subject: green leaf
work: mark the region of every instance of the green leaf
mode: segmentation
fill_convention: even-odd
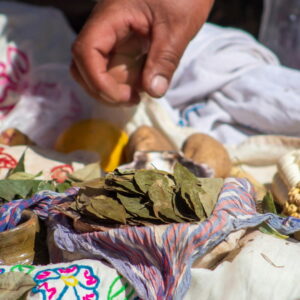
[[[196,184],[198,180],[196,176],[192,173],[185,167],[178,163],[176,163],[174,169],[174,177],[176,185],[181,186],[182,182],[187,181],[191,183],[192,184]]]
[[[22,198],[25,199],[31,197],[37,189],[37,188],[41,181],[35,180],[8,180],[4,179],[6,180],[0,180],[0,198],[5,199],[3,200],[10,201],[16,199]]]
[[[62,183],[56,185],[55,190],[59,193],[63,193],[73,185],[70,182],[66,181]]]
[[[163,221],[170,222],[185,222],[180,217],[176,215],[172,204],[173,192],[172,188],[168,187],[168,182],[166,178],[162,180],[157,181],[149,188],[148,193],[149,197],[153,204],[153,211],[156,217],[157,217]]]
[[[97,163],[92,163],[87,165],[81,169],[80,169],[76,171],[71,174],[68,174],[69,179],[76,182],[80,182],[92,180],[100,177],[101,175],[101,169],[98,161]]]
[[[134,180],[139,188],[143,193],[147,193],[149,188],[151,187],[154,182],[162,178],[168,173],[156,170],[137,170],[134,176]]]
[[[198,180],[201,185],[201,188],[206,192],[201,194],[201,202],[205,211],[207,218],[211,215],[216,204],[220,193],[223,186],[224,180],[220,178],[198,178]]]
[[[35,191],[33,192],[35,193],[46,190],[55,191],[55,185],[53,181],[40,181]]]
[[[15,180],[32,180],[42,175],[42,171],[37,174],[36,175],[27,173],[25,172],[17,172],[13,173],[10,175],[6,177],[6,179]]]
[[[17,166],[13,169],[12,169],[8,172],[7,177],[8,177],[15,173],[21,172],[25,172],[25,168],[24,164],[26,149],[22,154],[18,162]]]
[[[113,198],[103,195],[99,195],[99,196],[92,198],[91,201],[90,205],[85,208],[90,212],[97,212],[97,215],[100,214],[100,216],[108,219],[116,221],[120,223],[126,224],[126,213],[124,207],[115,200]]]
[[[277,212],[274,201],[272,194],[269,192],[267,192],[262,201],[263,209],[265,213],[268,212],[272,213],[277,214]]]
[[[153,213],[149,210],[149,206],[146,205],[146,204],[141,197],[137,197],[133,195],[131,196],[125,194],[117,193],[117,197],[122,204],[126,210],[131,216],[146,219],[156,219],[153,215]]]
[[[261,224],[258,229],[263,233],[271,235],[277,238],[284,239],[286,239],[290,237],[285,235],[284,235],[280,233],[275,229],[270,226],[266,223],[265,222]]]

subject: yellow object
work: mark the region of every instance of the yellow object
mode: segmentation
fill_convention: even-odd
[[[80,121],[74,124],[60,135],[55,145],[55,149],[60,152],[67,153],[78,150],[86,150],[98,152],[100,156],[102,169],[107,172],[112,171],[122,163],[123,149],[128,142],[128,137],[126,133],[109,122],[93,119]]]
[[[288,216],[292,216],[298,218],[300,218],[300,184],[298,183],[295,187],[291,188],[288,194],[288,200],[284,203],[283,210],[283,214],[287,215]]]

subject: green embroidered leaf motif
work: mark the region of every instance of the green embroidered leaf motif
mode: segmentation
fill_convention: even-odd
[[[35,269],[35,266],[31,265],[15,265],[11,267],[10,272],[16,272],[14,271],[20,272],[24,272],[22,273],[28,274],[32,273]]]
[[[121,276],[116,277],[113,281],[109,288],[107,298],[107,300],[111,300],[115,299],[121,295],[122,294],[124,294],[124,296],[122,296],[124,300],[130,300],[131,298],[135,293],[135,291],[133,287],[120,275]]]

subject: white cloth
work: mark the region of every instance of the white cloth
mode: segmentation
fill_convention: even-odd
[[[211,135],[224,143],[235,144],[241,142],[250,135],[262,133],[267,134],[280,134],[300,137],[300,72],[280,66],[278,61],[274,54],[260,44],[250,35],[237,29],[223,28],[210,24],[205,24],[203,28],[189,45],[174,76],[169,90],[162,102],[171,114],[175,122],[180,125],[193,127],[200,131]]]
[[[52,8],[35,6],[13,2],[0,1],[0,131],[10,128],[16,128],[27,135],[40,146],[52,147],[60,133],[75,122],[90,116],[91,112],[91,106],[94,102],[72,78],[69,73],[69,66],[71,58],[70,49],[75,35],[67,23],[63,15],[59,10]]]
[[[300,287],[298,283],[298,279],[300,275],[300,262],[298,258],[300,249],[300,243],[279,239],[256,231],[246,237],[247,239],[241,249],[236,249],[232,251],[224,261],[213,270],[203,269],[192,269],[192,281],[191,286],[184,300],[196,299],[207,300],[260,300],[264,299],[281,300],[295,300],[300,299]]]

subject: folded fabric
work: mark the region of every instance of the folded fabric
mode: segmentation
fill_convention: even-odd
[[[40,218],[44,220],[48,218],[48,212],[51,207],[62,203],[66,201],[72,201],[77,193],[79,188],[70,188],[64,193],[59,193],[48,191],[43,191],[38,193],[31,198],[25,200],[23,199],[11,201],[1,206],[0,207],[0,232],[14,228],[15,228],[21,219],[22,212],[26,209],[30,208],[37,213]]]
[[[292,240],[279,239],[272,236],[264,234],[258,231],[254,231],[246,235],[243,239],[239,241],[239,248],[230,252],[218,266],[212,270],[204,269],[192,269],[192,275],[191,286],[184,300],[192,300],[196,299],[207,300],[254,300],[261,299],[284,300],[295,300],[300,299],[300,287],[298,283],[300,274],[300,262],[298,259],[300,248],[300,244]]]
[[[238,29],[224,28],[210,24],[205,24],[196,37],[192,40],[184,54],[172,80],[170,88],[165,97],[159,100],[166,107],[176,123],[182,126],[189,126],[211,135],[223,142],[233,144],[243,141],[247,136],[255,134],[281,134],[299,137],[300,114],[299,107],[300,85],[300,72],[280,66],[278,61],[274,54],[258,42],[250,35]]]
[[[42,266],[23,265],[7,266],[0,266],[0,284],[1,282],[1,275],[10,274],[18,274],[22,273],[30,277],[31,281],[26,280],[33,283],[30,288],[31,290],[27,295],[26,299],[36,300],[55,299],[73,300],[77,299],[92,300],[106,299],[123,300],[137,300],[139,299],[134,289],[117,271],[101,262],[94,260],[80,260],[69,263],[65,263]],[[0,298],[7,295],[1,289],[0,294]]]

